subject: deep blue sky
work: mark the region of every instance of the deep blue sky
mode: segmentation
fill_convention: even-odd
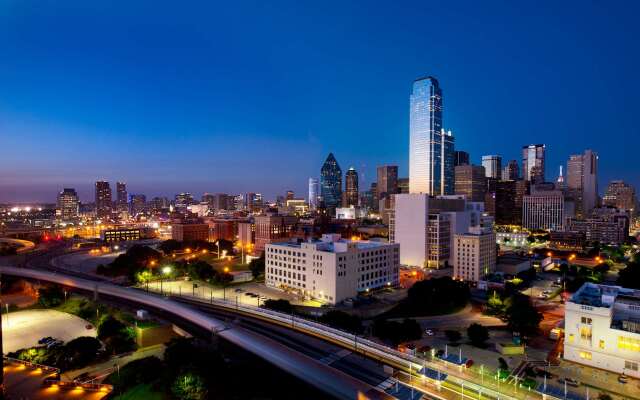
[[[521,2],[350,1],[232,2],[43,1],[5,0],[0,5],[0,201],[52,201],[63,186],[77,187],[84,201],[92,200],[92,184],[97,178],[128,181],[130,193],[173,195],[180,191],[262,192],[271,197],[290,189],[306,194],[308,176],[316,176],[327,153],[333,151],[344,171],[351,165],[364,172],[368,186],[378,164],[397,163],[403,176],[408,174],[408,98],[413,78],[431,74],[439,78],[444,92],[444,125],[455,132],[457,149],[469,150],[475,163],[484,154],[501,154],[505,160],[519,157],[522,144],[547,143],[547,177],[555,177],[569,154],[592,148],[600,153],[600,189],[612,178],[621,178],[640,186],[636,159],[639,147],[640,39],[640,1]]]

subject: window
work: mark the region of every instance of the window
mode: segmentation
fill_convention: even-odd
[[[627,350],[629,351],[640,352],[640,340],[628,337],[620,336],[618,338],[618,349]]]
[[[634,371],[638,371],[638,364],[637,362],[627,361],[625,359],[625,369],[633,370]]]
[[[604,350],[605,348],[605,341],[601,339],[599,342],[599,348]]]
[[[591,318],[583,317],[582,316],[581,321],[582,324],[586,324],[590,325],[592,324],[592,320]]]
[[[592,353],[590,352],[581,351],[579,354],[580,358],[587,360],[591,360],[592,358]]]
[[[574,334],[569,334],[569,343],[573,343],[574,341]]]
[[[590,327],[581,327],[580,330],[580,336],[582,340],[591,340],[592,335],[592,331]]]

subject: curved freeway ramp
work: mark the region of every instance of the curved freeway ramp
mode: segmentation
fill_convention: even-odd
[[[44,281],[63,285],[69,287],[87,291],[91,291],[159,309],[184,319],[262,358],[285,371],[329,394],[339,399],[395,399],[387,394],[376,388],[307,356],[294,351],[275,341],[266,337],[236,326],[229,326],[217,319],[213,318],[186,305],[168,300],[164,298],[142,292],[137,290],[44,271],[21,268],[1,266],[0,273],[12,276]]]

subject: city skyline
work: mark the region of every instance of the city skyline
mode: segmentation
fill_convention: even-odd
[[[10,94],[0,99],[0,132],[5,144],[0,150],[0,202],[52,202],[64,187],[74,187],[84,203],[90,198],[95,180],[126,181],[131,192],[171,197],[179,192],[259,192],[270,198],[289,189],[305,194],[309,177],[317,177],[318,166],[330,151],[345,166],[354,166],[360,175],[361,189],[373,182],[377,165],[398,164],[400,177],[409,176],[409,96],[413,79],[426,75],[436,76],[446,90],[446,128],[456,136],[456,149],[471,153],[471,162],[479,166],[481,155],[498,154],[504,160],[519,159],[521,146],[531,143],[545,143],[547,180],[553,181],[559,165],[565,165],[569,156],[592,148],[601,158],[599,189],[615,178],[640,186],[640,178],[628,168],[638,136],[632,111],[638,103],[637,56],[627,50],[636,28],[629,16],[634,12],[602,9],[597,3],[580,8],[572,31],[565,29],[562,16],[575,11],[570,5],[538,7],[531,16],[521,16],[519,7],[501,5],[499,16],[492,15],[497,5],[460,14],[437,5],[409,10],[399,6],[388,10],[371,6],[370,17],[357,19],[355,28],[347,24],[360,9],[348,4],[337,15],[321,12],[322,17],[336,25],[333,32],[304,26],[318,11],[290,5],[270,25],[239,33],[231,42],[260,52],[260,63],[242,54],[224,68],[216,63],[217,55],[235,55],[234,46],[211,39],[231,24],[222,20],[219,28],[211,28],[192,10],[155,10],[147,33],[135,28],[135,18],[108,8],[84,15],[78,4],[68,4],[60,17],[59,29],[44,36],[40,32],[59,18],[56,7],[44,4],[37,12],[16,2],[0,15],[1,48],[7,57],[0,70],[0,85]],[[444,21],[430,27],[394,29],[433,11],[445,15],[450,29],[442,29]],[[250,21],[259,19],[259,12],[229,6],[218,11],[232,21],[246,10]],[[175,36],[154,36],[170,16],[175,18]],[[601,140],[603,131],[615,131],[631,143],[623,145]],[[105,38],[101,29],[114,23],[128,33]],[[317,58],[319,48],[341,64],[339,70]],[[271,31],[255,45],[249,44],[257,31]],[[311,73],[319,83],[302,97]],[[285,35],[293,27],[298,27],[303,42]],[[599,112],[581,116],[599,97]],[[257,91],[250,99],[237,94],[251,87]],[[106,44],[103,52],[90,51],[94,42]],[[382,59],[403,59],[403,63],[375,63]],[[147,58],[138,62],[131,57],[140,50]],[[472,47],[466,40],[475,33],[479,37]],[[66,94],[64,103],[55,99],[60,91]],[[547,99],[549,87],[554,87],[554,100]],[[611,57],[621,61],[613,65],[603,62]],[[458,24],[468,29],[464,35],[457,33]],[[527,52],[517,46],[520,40],[527,43]],[[377,29],[384,19],[390,29]],[[274,90],[284,91],[274,102]],[[544,19],[544,32],[535,22]],[[531,118],[534,110],[545,118]],[[83,28],[82,39],[74,33]]]

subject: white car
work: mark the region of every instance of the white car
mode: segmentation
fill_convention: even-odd
[[[425,332],[426,335],[429,336],[433,336],[434,334],[433,330],[429,329],[426,329]]]

